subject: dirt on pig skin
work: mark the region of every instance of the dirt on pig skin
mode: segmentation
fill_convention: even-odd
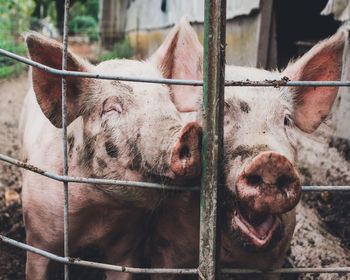
[[[350,232],[350,219],[349,215],[350,203],[350,193],[326,192],[319,193],[315,192],[303,193],[303,200],[297,208],[297,224],[291,248],[285,261],[284,267],[321,267],[350,266]],[[321,129],[315,139],[309,137],[301,138],[299,148],[299,172],[302,178],[302,185],[350,185],[350,175],[349,148],[344,141],[332,138],[327,131]],[[0,131],[0,153],[20,159],[19,151],[20,147],[18,137],[18,121],[24,96],[30,86],[26,72],[20,76],[9,80],[0,80]],[[0,234],[25,242],[25,233],[22,220],[21,202],[17,200],[5,200],[5,194],[9,189],[21,194],[21,174],[19,168],[0,161]],[[0,242],[0,280],[24,279],[25,261],[25,251]],[[282,280],[309,279],[350,279],[350,275],[326,274],[317,274],[297,275],[281,275]]]

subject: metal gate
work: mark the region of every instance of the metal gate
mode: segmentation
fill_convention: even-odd
[[[65,264],[64,280],[69,280],[69,265],[77,265],[128,273],[149,274],[189,274],[198,275],[199,279],[205,279],[209,280],[218,279],[220,274],[303,273],[350,273],[350,267],[314,268],[284,268],[264,271],[257,269],[219,268],[218,260],[218,238],[220,234],[216,225],[218,202],[218,187],[222,182],[222,177],[219,171],[222,163],[223,153],[223,122],[224,86],[268,86],[273,87],[296,86],[350,86],[350,82],[326,81],[317,82],[311,81],[297,81],[293,82],[285,80],[275,81],[225,81],[225,44],[226,0],[205,0],[204,63],[204,74],[203,81],[191,80],[157,79],[150,79],[118,76],[102,75],[91,73],[66,71],[67,53],[69,0],[65,0],[62,70],[52,68],[0,49],[0,54],[51,73],[62,76],[62,118],[63,172],[62,176],[45,171],[2,154],[0,154],[0,160],[4,161],[55,180],[63,182],[64,200],[64,257],[56,255],[0,235],[0,240],[10,244]],[[195,86],[203,86],[204,113],[205,117],[202,151],[202,166],[200,228],[200,237],[199,268],[137,268],[98,263],[69,257],[68,231],[69,227],[68,220],[68,182],[155,188],[173,190],[184,190],[177,186],[167,186],[155,183],[135,182],[90,178],[68,177],[67,152],[66,98],[66,76],[101,79]],[[350,191],[350,186],[303,186],[302,191]],[[199,187],[192,187],[185,190],[199,191]]]

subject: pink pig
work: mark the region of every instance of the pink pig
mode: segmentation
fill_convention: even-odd
[[[223,215],[219,224],[222,234],[220,259],[222,267],[271,269],[281,267],[292,237],[295,226],[295,208],[301,196],[301,189],[299,176],[296,170],[297,155],[296,144],[299,132],[312,133],[326,117],[330,110],[338,92],[338,87],[225,87],[224,135],[224,168],[225,184],[222,188],[223,195],[221,203]],[[150,251],[152,267],[198,267],[199,223],[199,194],[187,192],[164,201],[159,209],[156,230],[151,239]],[[318,44],[296,62],[291,62],[283,72],[271,72],[254,68],[231,66],[226,66],[226,80],[272,80],[287,77],[293,81],[316,81],[339,80],[341,76],[344,35],[341,31],[332,37]],[[203,50],[194,31],[188,23],[183,21],[181,25],[181,32],[192,45],[187,47],[191,60],[181,63],[194,65],[201,61]],[[192,91],[188,90],[182,98],[174,101],[177,108],[184,113],[199,112],[201,95],[197,89]],[[233,279],[278,279],[279,275],[236,275]],[[154,275],[151,279],[198,279],[198,276],[168,276]],[[202,75],[197,67],[184,78],[192,79]],[[171,41],[177,35],[173,31],[167,39]]]
[[[67,77],[68,162],[70,176],[178,184],[188,182],[198,177],[200,170],[201,127],[197,122],[185,123],[171,100],[176,97],[182,87],[178,87],[156,84]],[[69,246],[71,255],[111,264],[137,267],[145,265],[144,242],[150,230],[152,214],[165,196],[165,192],[161,190],[118,186],[69,183]],[[32,71],[33,87],[25,98],[20,127],[23,146],[22,155],[23,161],[57,174],[62,174],[61,113],[61,77],[33,67]],[[22,196],[25,227],[28,244],[58,255],[63,255],[63,188],[61,183],[28,171],[23,171],[23,187]],[[131,60],[109,60],[94,66],[71,53],[68,54],[68,70],[114,75],[154,78],[174,78],[187,75],[177,64],[177,56],[187,56],[182,50],[188,43],[179,37],[170,44],[166,41],[149,60],[143,62]],[[61,44],[31,32],[26,38],[29,54],[33,60],[57,69],[61,69],[62,49]],[[61,275],[63,266],[38,255],[27,252],[26,279],[55,279]],[[134,275],[109,271],[92,272],[85,268],[74,274],[76,267],[71,266],[72,279],[132,279]]]

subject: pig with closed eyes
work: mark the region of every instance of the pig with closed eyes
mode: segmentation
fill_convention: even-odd
[[[172,102],[182,88],[159,84],[80,78],[67,76],[67,131],[69,176],[101,178],[144,182],[186,184],[198,178],[200,167],[201,126],[195,122],[186,123]],[[82,258],[93,255],[93,260],[112,264],[139,267],[147,264],[144,253],[144,241],[152,230],[151,217],[164,198],[166,191],[145,188],[78,183],[69,183],[69,243],[70,255]],[[48,171],[62,175],[63,156],[62,152],[61,77],[33,67],[32,72],[32,88],[25,97],[20,126],[23,161]],[[58,255],[63,255],[63,183],[24,170],[22,196],[24,220],[28,244]],[[112,75],[153,78],[176,78],[186,75],[186,70],[177,64],[177,57],[187,56],[183,49],[187,42],[179,35],[175,40],[164,42],[152,57],[145,61],[115,59],[92,65],[68,51],[67,70]],[[61,68],[62,44],[35,33],[30,33],[25,37],[31,59],[57,69]],[[56,279],[62,272],[62,266],[44,257],[27,252],[26,279]],[[132,274],[104,271],[100,279],[134,279]],[[90,274],[83,279],[97,278]]]

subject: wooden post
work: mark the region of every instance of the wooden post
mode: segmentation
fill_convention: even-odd
[[[112,49],[116,42],[123,40],[124,36],[124,31],[126,20],[127,0],[100,0],[100,24],[99,22],[100,29],[101,47],[108,49]]]
[[[223,183],[222,174],[217,171],[222,170],[223,154],[223,118],[224,100],[225,54],[226,9],[226,0],[205,0],[205,7],[204,40],[204,78],[203,90],[204,122],[204,130],[202,146],[202,170],[201,193],[200,232],[200,245],[198,274],[200,279],[212,280],[219,279],[219,272],[218,261],[220,246],[220,237],[219,227],[217,227],[218,201],[218,186]]]

